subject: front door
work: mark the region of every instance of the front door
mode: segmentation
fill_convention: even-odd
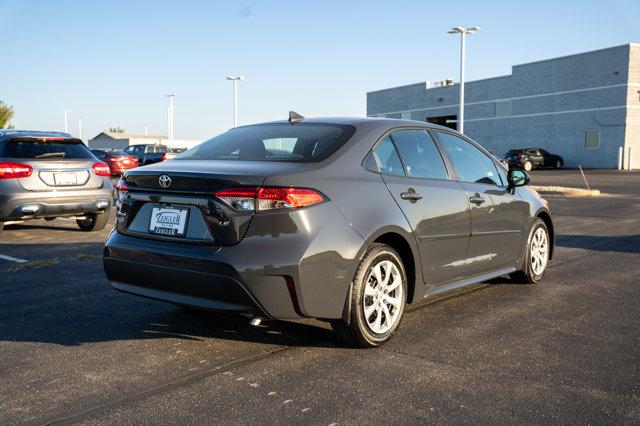
[[[470,234],[470,220],[466,192],[461,184],[450,179],[442,158],[430,135],[423,129],[406,129],[393,132],[378,143],[372,152],[380,164],[383,179],[392,195],[413,229],[419,248],[424,281],[428,286],[456,280],[466,275],[464,262]]]
[[[507,191],[506,173],[499,171],[499,167],[487,154],[470,142],[453,134],[442,132],[437,132],[438,137],[456,173],[457,178],[464,187],[469,201],[471,216],[471,235],[466,256],[467,271],[474,275],[516,266],[522,245],[524,220],[528,205],[516,195],[511,194]]]

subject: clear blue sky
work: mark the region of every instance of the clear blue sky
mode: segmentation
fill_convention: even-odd
[[[510,74],[511,65],[633,42],[640,42],[640,0],[524,1],[279,1],[60,1],[0,0],[0,25],[3,35],[3,50],[0,68],[0,99],[14,106],[16,128],[62,130],[64,108],[70,108],[70,130],[77,132],[76,116],[84,117],[83,136],[90,137],[109,126],[118,125],[132,132],[141,132],[147,122],[151,133],[166,133],[166,93],[175,93],[175,137],[201,139],[221,132],[232,126],[231,85],[224,77],[235,72],[246,76],[239,89],[240,124],[284,118],[290,108],[307,116],[366,115],[366,91],[423,81],[458,77],[458,38],[445,33],[451,26],[480,26],[482,31],[471,36],[468,43],[468,80]]]

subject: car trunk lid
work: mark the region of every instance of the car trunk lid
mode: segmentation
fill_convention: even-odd
[[[234,244],[240,241],[246,232],[254,213],[236,210],[214,197],[216,192],[226,188],[249,186],[260,187],[268,175],[301,167],[299,163],[213,160],[173,160],[162,163],[146,166],[127,172],[122,179],[128,188],[126,195],[119,197],[118,231],[146,238],[180,242],[201,242],[219,244]],[[176,235],[161,233],[155,227],[160,216],[186,222],[186,225],[176,228]]]

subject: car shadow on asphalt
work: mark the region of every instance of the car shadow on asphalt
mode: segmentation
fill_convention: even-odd
[[[258,326],[250,325],[250,318],[245,316],[187,309],[163,302],[121,293],[110,287],[103,271],[101,255],[102,243],[78,244],[21,244],[14,246],[16,253],[28,253],[38,246],[38,252],[46,252],[59,258],[59,263],[31,269],[27,268],[13,271],[2,262],[0,268],[0,341],[51,343],[67,346],[110,341],[160,339],[169,338],[198,341],[215,339],[281,346],[334,347],[339,345],[329,327],[325,324],[315,320],[287,321],[265,320]],[[71,252],[74,246],[81,253],[93,253],[90,257]]]
[[[577,248],[589,250],[609,252],[634,253],[640,253],[640,235],[606,236],[580,235],[557,235],[555,241],[556,247]]]

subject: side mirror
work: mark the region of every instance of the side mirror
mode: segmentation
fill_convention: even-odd
[[[510,169],[507,176],[508,184],[507,191],[512,194],[515,192],[515,188],[520,186],[524,186],[530,183],[530,179],[529,175],[523,170],[519,169]]]

